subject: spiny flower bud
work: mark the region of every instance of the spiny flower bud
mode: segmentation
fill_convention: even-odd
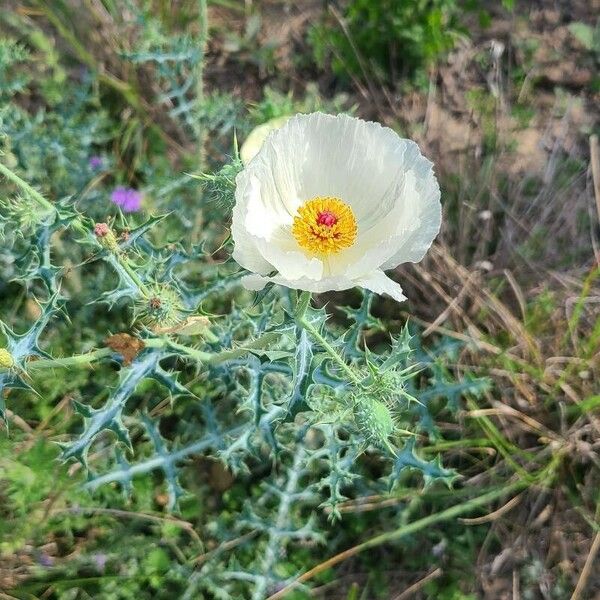
[[[395,426],[394,420],[389,407],[371,394],[363,394],[356,398],[353,412],[356,424],[367,441],[377,446],[392,449],[389,440],[389,436],[394,432]]]
[[[10,220],[18,222],[18,230],[21,235],[33,231],[39,226],[45,223],[49,223],[55,214],[52,208],[48,208],[34,202],[30,202],[25,198],[18,196],[14,198],[0,198],[0,209],[10,216]]]
[[[136,303],[137,312],[141,320],[147,325],[152,328],[169,328],[181,322],[185,317],[185,309],[181,299],[177,290],[166,284],[155,284],[149,288],[149,295]]]
[[[8,350],[4,348],[0,348],[0,369],[11,369],[15,364],[13,357]]]
[[[101,245],[112,252],[117,252],[119,248],[116,236],[114,234],[107,223],[96,223],[93,230],[96,237]]]
[[[370,389],[372,395],[389,406],[394,406],[395,410],[401,412],[405,411],[411,401],[417,401],[406,391],[406,382],[410,377],[414,376],[414,372],[404,372],[393,369],[388,371],[376,373]]]

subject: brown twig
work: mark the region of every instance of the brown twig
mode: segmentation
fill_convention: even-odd
[[[464,281],[462,288],[458,294],[451,301],[427,329],[423,332],[422,336],[426,337],[436,330],[436,328],[446,320],[448,316],[462,301],[471,287],[474,277],[475,279],[478,275],[477,271],[472,271]]]
[[[600,549],[600,531],[595,536],[587,558],[572,596],[571,595],[571,600],[578,600],[582,598],[582,594],[586,586],[590,575],[591,575],[597,554]]]
[[[392,600],[406,600],[420,590],[424,586],[431,581],[441,576],[443,573],[442,569],[438,567],[420,580],[415,583],[402,592]]]
[[[512,580],[513,600],[521,600],[520,590],[520,586],[519,573],[517,569],[513,569]]]
[[[590,163],[592,175],[592,182],[598,219],[600,222],[600,154],[598,136],[595,134],[590,136],[589,140],[590,146]],[[600,265],[600,251],[598,250],[594,235],[592,233],[592,241],[596,257],[596,262]]]
[[[31,435],[33,433],[33,429],[30,427],[28,423],[19,416],[14,413],[9,409],[6,409],[6,415],[8,419],[12,421],[21,429],[26,433]]]
[[[204,563],[212,556],[219,552],[228,551],[249,540],[254,537],[259,532],[255,530],[223,543],[213,550],[206,552],[195,557],[190,562],[194,565],[198,565]]]
[[[510,500],[504,505],[498,509],[484,516],[472,518],[459,518],[459,521],[468,525],[476,525],[488,523],[498,519],[500,517],[511,510],[521,502],[524,493],[522,492]]]
[[[598,136],[595,134],[590,136],[590,159],[592,174],[594,194],[599,221],[600,219],[600,153]]]

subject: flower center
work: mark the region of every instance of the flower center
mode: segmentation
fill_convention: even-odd
[[[328,227],[331,227],[336,224],[338,220],[336,216],[333,212],[327,210],[318,214],[317,221],[318,225],[324,225]]]
[[[329,197],[316,197],[302,204],[294,218],[292,232],[300,247],[313,255],[324,256],[338,252],[353,245],[356,239],[357,229],[356,219],[350,207],[339,198]]]

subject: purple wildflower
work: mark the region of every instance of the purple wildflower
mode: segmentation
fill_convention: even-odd
[[[42,553],[38,558],[39,564],[45,567],[52,567],[54,564],[54,559],[46,553]]]
[[[103,166],[103,161],[102,157],[95,155],[90,157],[88,162],[89,166],[92,170],[98,170],[102,168]]]
[[[102,553],[97,553],[93,555],[93,559],[96,566],[99,571],[104,571],[107,561],[108,557],[106,554]]]
[[[121,207],[125,213],[138,212],[141,208],[142,196],[141,192],[131,188],[126,188],[122,186],[118,186],[111,194],[111,199],[113,203]]]

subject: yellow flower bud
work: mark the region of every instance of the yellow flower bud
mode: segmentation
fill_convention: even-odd
[[[243,164],[246,166],[259,151],[270,132],[283,126],[290,117],[288,116],[274,118],[254,128],[242,145],[240,152],[240,158]]]
[[[4,348],[0,348],[0,369],[9,369],[13,367],[15,363],[13,357],[8,350]]]

